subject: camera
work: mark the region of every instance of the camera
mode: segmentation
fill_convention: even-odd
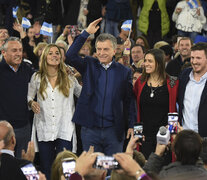
[[[93,166],[94,168],[101,169],[107,169],[105,170],[112,169],[120,169],[120,166],[117,160],[115,160],[115,158],[111,156],[97,156],[96,160]]]
[[[140,139],[137,141],[142,141],[143,135],[143,124],[141,123],[137,123],[135,124],[133,130],[134,128],[134,137],[138,137]]]
[[[174,112],[176,113],[168,113],[168,128],[171,134],[177,134],[178,130],[178,113]]]
[[[71,174],[75,173],[75,167],[76,161],[72,158],[66,158],[62,160],[62,162],[63,174],[66,179],[70,179],[68,178],[72,175]]]
[[[25,166],[21,167],[21,169],[24,175],[26,176],[27,180],[32,180],[30,179],[34,180],[38,180],[39,178],[38,172],[37,171],[35,167],[32,163],[28,163],[30,164],[26,164]]]

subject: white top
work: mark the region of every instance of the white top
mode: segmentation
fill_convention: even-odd
[[[201,31],[203,27],[206,22],[206,17],[205,17],[203,8],[201,6],[197,7],[197,8],[190,8],[190,7],[185,0],[183,1],[178,2],[172,16],[172,19],[175,23],[176,21],[176,27],[179,31],[180,30],[187,32],[201,32]],[[176,9],[178,8],[182,8],[182,11],[178,14],[176,13]],[[200,15],[199,15],[196,13],[198,7],[199,10],[200,10]]]
[[[64,140],[71,141],[71,140],[75,127],[74,123],[71,121],[75,110],[73,94],[79,97],[81,91],[81,87],[77,81],[74,77],[68,76],[70,80],[70,86],[69,95],[70,96],[66,97],[58,90],[58,86],[53,89],[47,78],[48,85],[45,91],[48,94],[44,94],[45,100],[43,100],[39,92],[40,84],[40,77],[34,73],[29,84],[28,91],[28,102],[33,99],[37,93],[37,101],[40,106],[40,114],[34,114],[34,125],[36,129],[38,141],[53,141],[59,138]]]

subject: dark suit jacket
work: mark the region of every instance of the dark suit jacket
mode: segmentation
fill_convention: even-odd
[[[94,98],[94,93],[100,73],[100,68],[101,66],[99,60],[95,58],[87,56],[84,59],[79,56],[78,53],[80,49],[86,40],[89,34],[85,31],[76,38],[72,45],[69,49],[66,55],[67,59],[66,60],[69,64],[73,66],[81,73],[83,81],[83,85],[81,94],[78,100],[75,113],[72,121],[83,126],[88,127],[94,127],[94,123],[96,120],[93,110],[96,106],[96,102]],[[112,101],[113,103],[112,108],[117,135],[120,139],[123,135],[125,128],[124,114],[126,109],[128,116],[128,127],[133,127],[133,123],[137,120],[133,113],[134,108],[130,108],[132,98],[132,94],[131,71],[130,69],[120,64],[113,61],[110,68],[113,68],[113,74],[110,78],[114,80],[113,87],[110,87],[113,99]]]
[[[197,97],[201,99],[198,112],[198,131],[201,137],[207,137],[207,101],[207,81],[204,87],[203,91],[201,95],[201,98]],[[179,85],[178,94],[179,112],[179,120],[182,125],[183,114],[182,113],[184,105],[183,104],[186,87],[187,84],[189,80],[189,75],[192,70],[192,68],[184,69],[180,77],[180,81]]]
[[[22,171],[21,171],[20,167],[25,166],[23,165],[27,164],[31,162],[25,160],[19,159],[16,158],[8,154],[4,153],[3,152],[0,156],[1,156],[0,177],[0,179],[3,180],[26,180],[26,178]]]

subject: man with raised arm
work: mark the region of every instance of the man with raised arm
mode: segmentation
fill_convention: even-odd
[[[120,64],[115,62],[114,57],[116,50],[116,38],[109,34],[101,34],[97,37],[95,45],[96,48],[97,58],[86,56],[85,58],[81,58],[78,53],[89,35],[95,33],[100,27],[96,25],[103,19],[99,18],[91,23],[85,31],[77,37],[69,49],[66,55],[66,62],[75,67],[82,75],[83,83],[82,91],[78,101],[73,119],[74,122],[82,126],[81,135],[84,150],[88,150],[90,145],[94,146],[95,152],[102,152],[107,155],[111,155],[117,152],[121,152],[123,148],[123,144],[125,137],[125,130],[127,127],[127,138],[133,131],[133,124],[136,119],[134,116],[133,110],[130,105],[132,97],[132,78],[130,69]]]

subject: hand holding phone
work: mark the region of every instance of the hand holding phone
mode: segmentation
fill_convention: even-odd
[[[32,163],[30,163],[22,167],[21,168],[21,169],[24,175],[26,176],[27,180],[32,180],[30,179],[35,180],[39,180],[39,175],[36,169]]]

